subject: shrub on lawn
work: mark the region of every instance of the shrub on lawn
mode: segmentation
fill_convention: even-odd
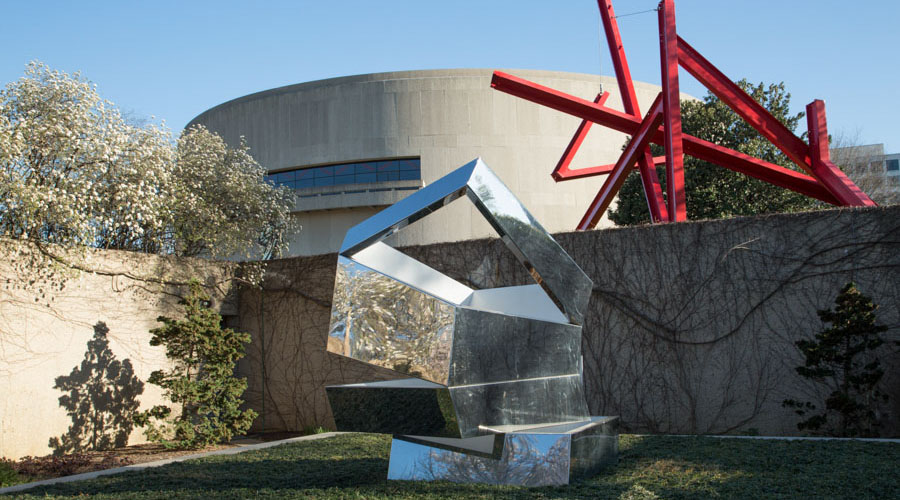
[[[10,486],[18,483],[18,475],[13,467],[12,462],[6,459],[0,458],[0,487]]]
[[[157,319],[165,325],[152,330],[151,346],[165,345],[167,357],[174,361],[175,367],[168,371],[157,370],[150,374],[149,382],[165,389],[164,396],[177,406],[178,415],[173,416],[172,408],[160,405],[136,414],[135,422],[145,428],[145,436],[170,448],[197,448],[229,440],[235,435],[244,434],[249,428],[257,414],[252,410],[241,410],[242,395],[247,386],[246,380],[234,376],[235,363],[244,356],[244,345],[250,341],[249,334],[221,327],[221,316],[208,307],[209,298],[197,280],[190,282],[190,294],[181,301],[186,317],[180,321],[165,317]]]
[[[807,418],[797,424],[798,429],[829,435],[844,436],[877,436],[880,421],[879,406],[888,401],[888,396],[878,388],[884,372],[876,353],[883,344],[880,334],[888,329],[884,326],[876,324],[875,312],[878,307],[851,282],[844,286],[835,300],[836,308],[818,311],[820,319],[832,325],[816,335],[814,340],[801,340],[795,343],[805,357],[805,364],[796,368],[798,375],[832,389],[824,401],[825,407],[821,412],[815,403],[786,399],[782,406],[793,408],[798,415]]]

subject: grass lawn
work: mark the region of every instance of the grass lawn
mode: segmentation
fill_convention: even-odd
[[[696,437],[620,436],[620,464],[594,477],[566,487],[528,488],[397,481],[386,481],[390,436],[358,434],[291,444],[229,456],[218,456],[101,478],[27,490],[25,497],[58,498],[90,494],[96,498],[183,498],[187,497],[372,498],[621,498],[634,499],[659,498],[897,498],[900,487],[900,444],[862,442],[745,440]]]

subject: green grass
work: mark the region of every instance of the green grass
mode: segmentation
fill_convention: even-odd
[[[342,435],[331,438],[292,444],[229,456],[218,456],[86,481],[27,490],[28,496],[58,498],[89,494],[95,498],[192,498],[196,497],[359,498],[622,498],[895,498],[899,490],[900,444],[861,442],[748,440],[625,435],[620,438],[620,463],[596,476],[565,487],[543,488],[502,487],[466,484],[386,481],[390,437],[378,435]]]

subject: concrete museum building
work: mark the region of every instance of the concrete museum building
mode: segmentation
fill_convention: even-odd
[[[253,156],[267,169],[271,182],[293,188],[296,195],[293,212],[299,229],[291,235],[288,256],[313,255],[337,251],[348,228],[475,158],[482,157],[549,232],[573,230],[604,181],[603,176],[557,183],[549,176],[581,121],[576,118],[491,89],[491,69],[456,69],[381,73],[342,77],[287,86],[240,97],[207,110],[187,125],[201,124],[222,136],[229,145],[236,146],[243,135]],[[422,244],[494,236],[494,230],[467,204],[459,203],[438,212],[392,236],[394,245]],[[611,93],[607,106],[623,109],[614,79],[595,75],[531,70],[507,70],[513,74],[591,101],[603,89]],[[593,127],[571,165],[576,168],[616,162],[626,136],[603,127]],[[658,86],[635,82],[637,95],[643,111],[661,90]],[[600,227],[610,224],[604,217]]]

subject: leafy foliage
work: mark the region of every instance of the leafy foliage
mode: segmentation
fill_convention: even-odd
[[[24,77],[0,90],[0,236],[46,244],[122,249],[153,253],[223,257],[237,255],[263,257],[279,251],[284,245],[284,234],[290,220],[291,190],[264,183],[265,170],[251,157],[245,144],[230,150],[218,136],[200,127],[187,130],[176,143],[164,125],[143,124],[139,126],[128,123],[112,103],[101,99],[94,86],[80,77],[53,70],[35,61],[27,67]]]
[[[0,458],[0,488],[13,485],[20,482],[19,476],[13,466],[13,462],[6,459]]]
[[[143,383],[135,375],[130,360],[118,361],[109,347],[108,328],[102,321],[94,326],[94,338],[88,342],[88,349],[80,366],[76,366],[69,375],[56,378],[54,387],[65,392],[58,400],[72,420],[72,424],[64,435],[50,439],[49,445],[56,455],[91,450],[104,450],[125,446],[133,426],[132,417],[139,405],[137,398],[143,391]]]
[[[816,201],[803,195],[685,155],[685,187],[688,219],[711,219],[747,215],[807,210],[816,206]],[[713,94],[709,92],[702,101],[681,101],[683,132],[764,160],[797,170],[787,157]],[[790,96],[783,83],[766,85],[762,83],[753,86],[745,79],[736,83],[791,130],[795,130],[804,113],[790,114]],[[618,225],[632,225],[650,222],[640,176],[635,173],[627,178],[620,191],[616,208],[609,213],[609,218]],[[656,168],[665,193],[665,166]]]
[[[165,397],[177,406],[179,413],[174,416],[171,407],[160,405],[136,415],[135,423],[146,427],[145,433],[150,440],[159,442],[168,447],[196,448],[229,440],[235,435],[244,434],[249,428],[257,414],[252,410],[241,410],[242,395],[247,386],[246,380],[234,377],[235,364],[244,354],[244,345],[251,340],[249,334],[221,327],[221,316],[207,306],[209,299],[197,281],[191,281],[189,295],[181,301],[185,311],[185,319],[179,320],[163,317],[157,319],[165,325],[152,330],[151,346],[165,345],[167,357],[176,364],[170,371],[157,370],[151,373],[149,382],[163,388]]]
[[[276,187],[264,181],[265,171],[249,153],[249,149],[243,141],[236,149],[229,148],[220,136],[198,125],[186,131],[177,142],[175,173],[173,216],[171,223],[173,248],[177,255],[193,255],[229,256],[236,253],[246,257],[266,258],[278,254],[285,244],[284,237],[290,225],[290,209],[293,197],[291,189]]]
[[[876,436],[879,419],[877,408],[888,400],[888,396],[879,390],[878,385],[884,373],[875,351],[884,343],[879,334],[887,330],[885,326],[876,324],[876,305],[851,282],[844,286],[835,301],[836,308],[818,311],[820,319],[832,325],[816,335],[814,340],[801,340],[795,343],[805,357],[805,364],[796,368],[797,373],[803,377],[829,386],[832,390],[825,400],[825,410],[818,413],[813,413],[817,408],[813,403],[796,401],[791,399],[785,400],[783,405],[794,409],[801,417],[809,415],[806,419],[798,423],[798,429],[840,436]]]

